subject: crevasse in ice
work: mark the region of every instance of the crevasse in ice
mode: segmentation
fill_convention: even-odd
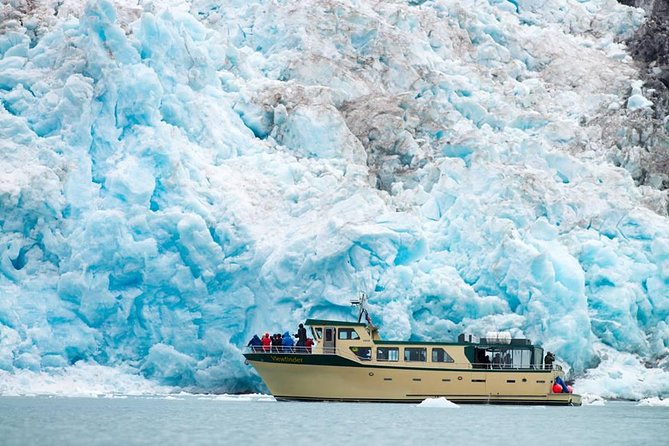
[[[637,398],[669,393],[667,355],[669,344],[669,228],[662,191],[636,186],[628,172],[611,164],[601,135],[608,113],[642,113],[651,106],[641,92],[635,69],[621,42],[643,21],[643,12],[608,0],[474,0],[404,1],[320,0],[117,2],[102,1],[4,5],[0,49],[0,369],[13,373],[49,371],[83,362],[121,367],[167,385],[224,392],[261,387],[260,380],[244,362],[239,350],[253,333],[285,331],[308,316],[352,317],[348,301],[359,290],[369,292],[372,314],[386,338],[453,339],[461,330],[479,334],[498,329],[533,338],[558,355],[591,393]],[[647,366],[655,378],[638,384]]]

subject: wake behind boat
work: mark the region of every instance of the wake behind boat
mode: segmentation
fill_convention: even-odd
[[[385,341],[380,338],[377,327],[372,324],[367,313],[364,296],[353,302],[359,309],[358,322],[315,319],[307,319],[305,323],[317,343],[312,347],[273,348],[266,346],[251,346],[244,354],[248,363],[254,367],[277,400],[328,401],[419,402],[427,398],[442,397],[457,403],[531,404],[550,405],[581,405],[581,396],[571,392],[571,387],[565,384],[564,372],[560,366],[544,360],[543,350],[526,339],[513,339],[505,333],[491,333],[481,340],[463,333],[456,342]],[[364,314],[367,323],[361,322]]]

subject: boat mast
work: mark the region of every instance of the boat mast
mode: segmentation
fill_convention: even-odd
[[[376,328],[372,322],[367,309],[366,306],[367,301],[367,297],[366,293],[362,292],[358,292],[358,297],[351,300],[351,304],[357,307],[358,311],[358,324],[362,321],[363,316],[365,317],[365,321],[369,327],[373,332]]]

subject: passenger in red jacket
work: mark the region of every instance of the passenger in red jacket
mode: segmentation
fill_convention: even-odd
[[[307,338],[305,344],[305,346],[307,353],[311,353],[313,344],[313,339],[309,338]]]
[[[269,333],[265,333],[262,339],[261,338],[262,348],[264,352],[270,352],[271,340],[269,336]]]

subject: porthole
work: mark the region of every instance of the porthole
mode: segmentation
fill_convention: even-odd
[[[373,372],[369,372],[369,375],[370,377],[375,375],[374,374]]]
[[[458,376],[458,380],[462,380],[464,378],[462,376]]]

